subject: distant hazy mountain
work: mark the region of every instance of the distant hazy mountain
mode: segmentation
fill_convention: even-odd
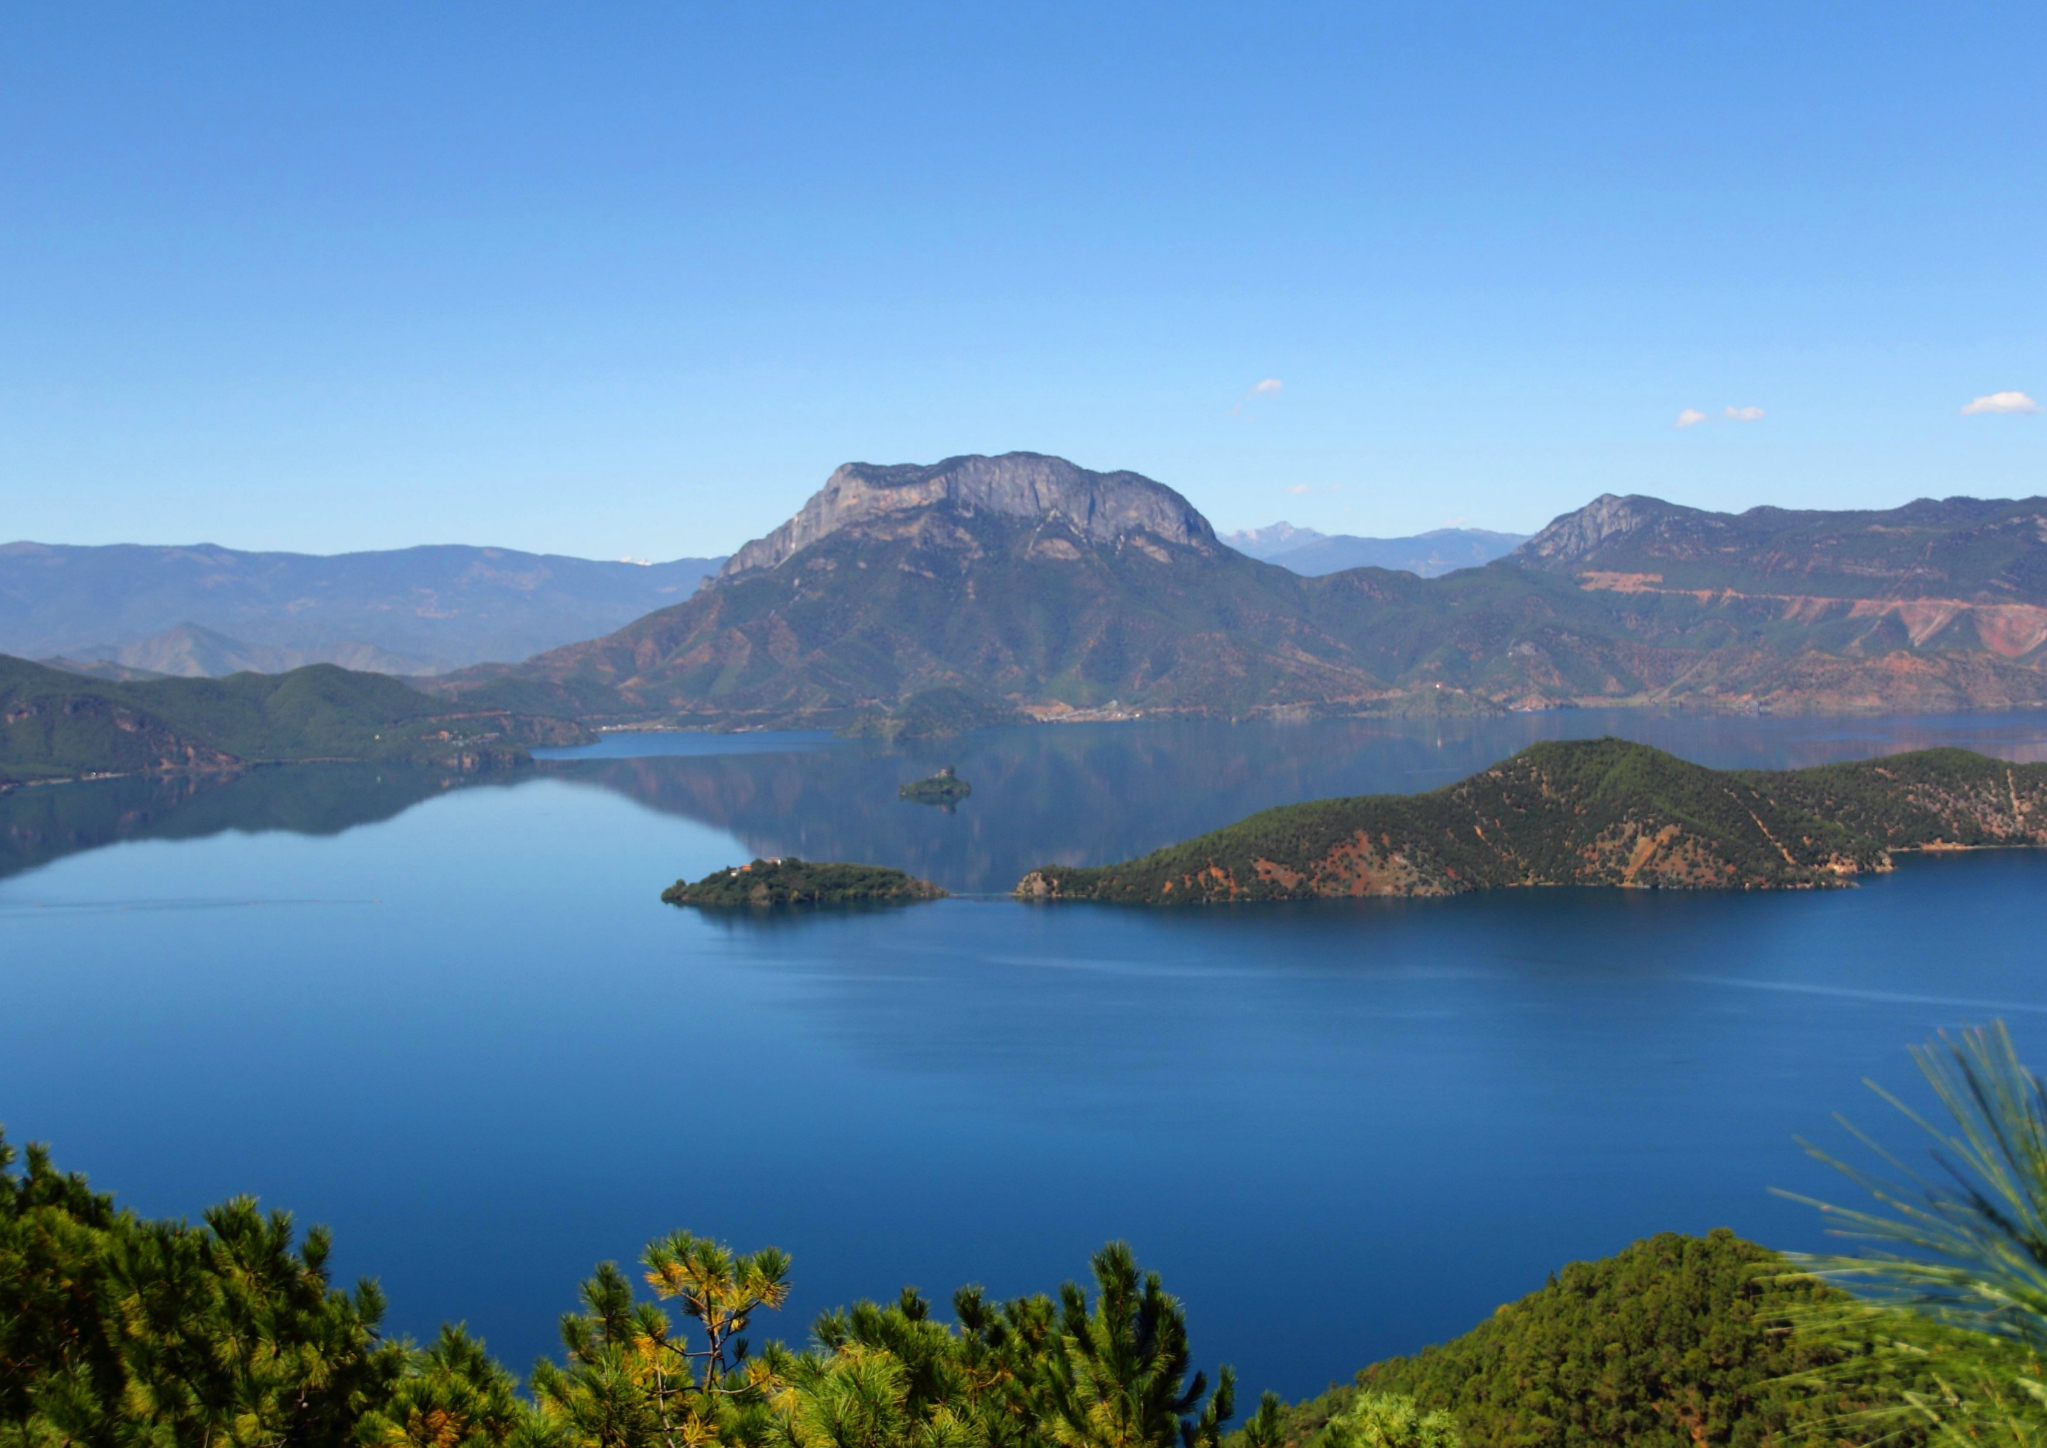
[[[1222,540],[1243,552],[1306,576],[1320,576],[1352,568],[1370,566],[1411,572],[1428,579],[1459,569],[1480,566],[1509,553],[1530,536],[1460,528],[1446,528],[1402,538],[1375,538],[1347,535],[1327,535],[1283,523],[1227,535]]]
[[[1238,531],[1220,536],[1222,542],[1249,556],[1265,561],[1272,561],[1279,555],[1322,539],[1327,536],[1312,528],[1304,528],[1282,521],[1265,527]]]
[[[128,646],[100,644],[74,650],[77,659],[61,655],[40,661],[50,667],[81,672],[108,679],[155,677],[220,677],[239,672],[281,673],[313,663],[331,663],[356,671],[398,675],[421,675],[440,672],[429,662],[388,652],[366,643],[342,643],[319,649],[302,650],[247,643],[188,622]]]
[[[430,684],[481,707],[562,713],[591,722],[664,721],[718,727],[841,723],[878,712],[908,719],[938,700],[960,715],[1105,716],[1138,710],[1213,715],[1668,704],[1717,709],[1934,711],[2047,703],[2047,501],[1926,500],[1883,512],[1702,512],[1643,497],[1603,497],[1554,523],[1510,555],[1434,578],[1370,567],[1307,577],[1225,547],[1199,512],[1174,490],[1132,473],[1094,473],[1055,458],[1013,453],[913,467],[842,466],[794,519],[736,553],[713,586],[602,638]]]
[[[653,610],[687,598],[723,559],[686,559],[651,565],[597,561],[470,546],[440,546],[328,556],[242,552],[209,545],[72,547],[19,542],[0,546],[0,653],[90,663],[101,660],[169,674],[227,673],[243,667],[271,673],[315,661],[386,673],[426,674],[491,660],[516,660],[573,641],[607,633]]]
[[[76,674],[109,682],[141,682],[170,676],[108,660],[81,660],[62,655],[56,655],[33,661],[46,668]]]

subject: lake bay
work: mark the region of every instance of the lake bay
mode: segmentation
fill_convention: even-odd
[[[1123,1236],[1189,1305],[1198,1360],[1297,1397],[1376,1358],[1459,1333],[1569,1259],[1607,1254],[1650,1232],[1728,1226],[1777,1247],[1820,1246],[1814,1213],[1768,1194],[1772,1185],[1848,1200],[1853,1189],[1801,1155],[1794,1134],[1846,1152],[1835,1110],[1902,1140],[1859,1078],[1911,1086],[1905,1047],[1951,1025],[2003,1017],[2032,1061],[2047,1059],[2047,854],[1917,859],[1852,891],[1736,896],[1573,890],[1181,912],[1021,906],[1000,897],[1032,865],[1113,861],[1289,800],[1443,785],[1540,738],[1618,732],[1713,766],[1789,767],[1951,742],[2011,759],[2047,759],[2047,718],[1709,719],[1583,712],[1472,721],[1086,725],[998,731],[896,749],[817,736],[620,736],[496,780],[309,766],[196,785],[123,780],[0,796],[0,1121],[146,1214],[189,1214],[237,1190],[336,1229],[338,1275],[376,1274],[392,1297],[391,1327],[418,1335],[463,1318],[518,1370],[554,1347],[553,1324],[588,1267],[676,1226],[794,1253],[795,1297],[755,1333],[801,1341],[816,1310],[914,1282],[941,1300],[966,1280],[1002,1295],[1053,1288],[1106,1239]],[[757,854],[898,864],[965,897],[903,910],[720,919],[661,905],[662,886]],[[897,801],[895,787],[950,763],[974,790],[953,813]]]

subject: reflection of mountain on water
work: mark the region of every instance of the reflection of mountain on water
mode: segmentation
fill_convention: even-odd
[[[1028,869],[1047,863],[1093,864],[1122,859],[1228,823],[1269,805],[1341,794],[1425,789],[1451,781],[1512,750],[1488,731],[1439,734],[1435,723],[1328,721],[1302,725],[1173,722],[1004,729],[898,748],[853,743],[799,752],[560,761],[543,766],[564,778],[617,791],[656,809],[731,830],[756,854],[894,865],[960,893],[1006,892]],[[899,800],[898,787],[950,763],[974,791],[950,814]]]
[[[2047,720],[2034,713],[1923,718],[1745,719],[1652,715],[1639,711],[1571,711],[1484,719],[1332,720],[1295,724],[1168,721],[998,729],[942,741],[897,744],[741,735],[725,742],[690,736],[688,744],[743,752],[549,760],[534,770],[465,777],[429,769],[365,765],[290,765],[231,774],[142,777],[21,789],[0,795],[0,880],[76,852],[128,840],[196,838],[231,830],[328,834],[394,817],[415,803],[457,788],[514,787],[539,775],[614,791],[647,806],[731,831],[751,853],[893,865],[960,893],[1002,893],[1035,865],[1111,863],[1207,831],[1276,804],[1349,794],[1420,791],[1453,782],[1539,739],[1617,733],[1714,767],[1794,767],[1949,743],[2017,761],[2047,757]],[[898,799],[898,788],[951,764],[973,790],[952,814]],[[660,736],[649,745],[683,743],[684,736]]]
[[[71,854],[134,839],[192,839],[227,831],[335,834],[352,826],[389,819],[422,799],[481,781],[437,770],[385,766],[308,764],[253,769],[239,773],[142,776],[16,790],[0,795],[0,878],[6,878]]]
[[[1172,721],[1002,729],[896,747],[856,742],[764,753],[755,738],[746,753],[550,761],[541,767],[561,778],[614,790],[650,807],[732,831],[752,853],[891,865],[961,893],[1006,892],[1035,865],[1111,863],[1210,830],[1272,805],[1341,795],[1421,791],[1453,782],[1540,739],[1619,733],[1718,768],[1785,768],[1950,743],[2013,759],[2041,753],[2042,720],[2026,716],[1959,716],[1940,719],[1727,719],[1622,711],[1571,711],[1478,719],[1328,720],[1296,724]],[[898,787],[950,763],[973,791],[951,814],[899,800]]]

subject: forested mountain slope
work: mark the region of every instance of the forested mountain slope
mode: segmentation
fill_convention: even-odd
[[[2047,502],[1926,501],[1883,513],[1704,513],[1643,498],[1600,498],[1489,565],[1432,579],[1371,567],[1306,578],[1227,548],[1185,497],[1135,473],[1093,473],[1054,457],[958,457],[929,467],[845,465],[790,522],[735,554],[714,586],[613,633],[511,666],[471,669],[429,686],[477,702],[608,722],[664,721],[705,728],[834,724],[896,711],[941,689],[974,704],[973,713],[1171,712],[1214,716],[1666,704],[1728,710],[1939,710],[2047,703]]]
[[[102,682],[0,655],[0,785],[96,775],[181,770],[227,770],[251,764],[317,760],[389,761],[427,764],[467,771],[525,762],[527,742],[571,742],[588,737],[579,727],[559,720],[449,707],[392,678],[317,664],[279,675],[240,674],[217,680],[162,679],[127,683]]]
[[[1538,744],[1464,781],[1425,794],[1368,796],[1284,806],[1123,864],[1089,868],[1046,866],[1026,876],[1015,892],[1024,899],[1189,904],[1359,896],[1439,896],[1513,886],[1570,885],[1734,889],[1807,888],[1845,883],[1857,874],[1888,870],[1892,851],[2047,844],[2047,764],[2014,765],[1951,748],[1795,771],[1715,771],[1630,741],[1607,739]]]

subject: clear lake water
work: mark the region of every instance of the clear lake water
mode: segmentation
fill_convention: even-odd
[[[1913,1093],[1907,1046],[1959,1024],[2005,1019],[2031,1060],[2047,1064],[2047,852],[1916,859],[1853,890],[1768,896],[1541,889],[1463,898],[1171,911],[1015,904],[1003,895],[1032,865],[1117,860],[1290,800],[1444,785],[1541,737],[1620,732],[1713,766],[1786,767],[1952,742],[2015,760],[2047,760],[2047,715],[1899,719],[1717,719],[1587,711],[1486,720],[1039,726],[895,748],[816,735],[620,735],[513,776],[472,780],[345,766],[260,770],[226,781],[109,781],[0,795],[0,1121],[144,1213],[187,1215],[239,1191],[336,1230],[338,1275],[379,1277],[398,1332],[464,1319],[518,1370],[548,1350],[580,1276],[675,1226],[793,1253],[795,1297],[755,1333],[801,1343],[819,1309],[916,1284],[941,1302],[964,1281],[1005,1297],[1084,1277],[1090,1251],[1120,1236],[1189,1306],[1198,1362],[1235,1364],[1244,1390],[1306,1395],[1374,1360],[1461,1332],[1568,1260],[1607,1254],[1652,1231],[1728,1227],[1781,1248],[1824,1246],[1816,1215],[1772,1186],[1853,1202],[1853,1188],[1804,1156],[1794,1136],[1850,1153],[1835,1111],[1910,1145],[1861,1078]],[[719,918],[660,904],[662,886],[761,854],[898,864],[961,897],[908,909]],[[974,793],[952,812],[898,801],[896,787],[951,763]]]

